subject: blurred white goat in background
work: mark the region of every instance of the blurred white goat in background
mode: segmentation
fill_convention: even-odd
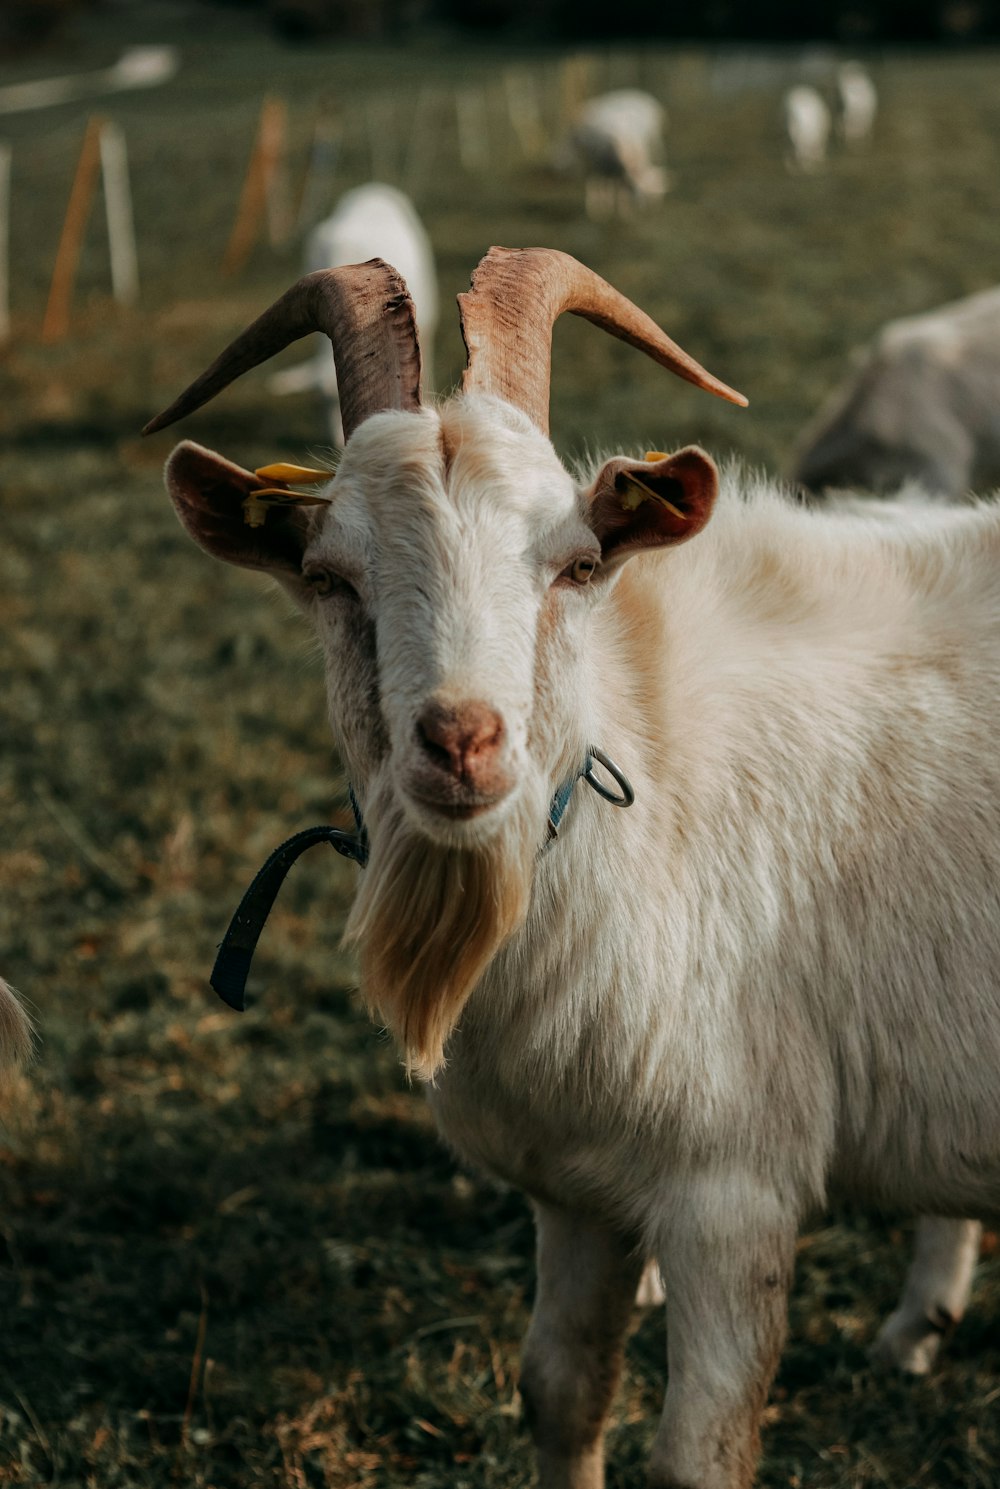
[[[666,125],[666,110],[652,95],[636,89],[618,89],[589,99],[580,107],[569,134],[558,155],[557,165],[569,167],[575,164],[584,174],[586,213],[592,218],[627,214],[633,206],[660,200],[668,188],[670,179],[662,164],[663,136]]]
[[[333,212],[308,233],[304,267],[309,272],[381,258],[398,270],[408,287],[414,303],[420,333],[425,388],[433,389],[433,352],[438,316],[438,293],[436,267],[431,241],[410,199],[398,189],[372,181],[349,191],[339,199]],[[338,396],[336,372],[325,340],[310,359],[273,374],[268,381],[268,390],[279,396],[319,390],[324,396],[331,440],[338,446],[344,443]]]
[[[857,146],[869,138],[872,132],[878,107],[878,97],[874,82],[869,74],[861,64],[855,61],[849,61],[840,65],[837,71],[838,127],[841,138],[847,146]]]
[[[810,85],[799,84],[786,91],[783,103],[785,127],[792,153],[787,159],[789,169],[810,172],[818,170],[825,161],[831,126],[830,110],[819,91]]]

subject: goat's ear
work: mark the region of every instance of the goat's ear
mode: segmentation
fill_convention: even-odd
[[[686,540],[700,531],[709,519],[718,492],[718,474],[713,460],[699,448],[691,445],[669,456],[649,456],[644,462],[615,458],[605,464],[585,498],[589,505],[589,521],[601,543],[603,563],[610,566],[635,553]]]
[[[263,519],[257,527],[249,525],[244,502],[254,491],[266,489],[268,483],[215,453],[186,440],[177,446],[166,463],[165,482],[179,519],[192,538],[212,556],[240,566],[269,572],[282,579],[298,578],[309,529],[309,509],[296,506],[262,506],[257,515]]]

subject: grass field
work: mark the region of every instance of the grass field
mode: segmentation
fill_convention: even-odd
[[[561,450],[698,441],[780,471],[795,433],[843,369],[848,350],[884,320],[989,285],[999,276],[1000,88],[992,54],[876,58],[884,109],[873,146],[808,179],[784,171],[778,122],[781,85],[798,75],[793,55],[748,68],[738,58],[635,50],[593,58],[593,81],[653,86],[669,105],[673,191],[660,209],[617,227],[586,221],[578,187],[519,155],[499,87],[503,67],[531,68],[549,127],[558,113],[561,59],[417,42],[394,51],[279,50],[222,11],[183,36],[165,9],[154,33],[112,10],[77,50],[8,69],[10,80],[110,63],[122,39],[182,39],[186,67],[170,88],[109,101],[130,145],[143,277],[142,308],[123,316],[109,306],[99,213],[87,240],[72,338],[44,348],[36,336],[85,112],[77,107],[0,122],[14,149],[12,281],[16,333],[0,366],[0,821],[0,970],[30,998],[42,1032],[37,1063],[4,1097],[0,1159],[0,1484],[116,1489],[389,1489],[516,1489],[531,1482],[530,1456],[517,1405],[517,1352],[532,1292],[531,1223],[523,1200],[453,1168],[388,1045],[363,1017],[338,937],[355,870],[331,854],[312,853],[293,871],[264,935],[247,1015],[231,1015],[206,988],[215,943],[250,874],[281,837],[331,814],[344,786],[328,740],[317,660],[289,608],[253,576],[211,565],[181,534],[160,486],[168,435],[141,443],[136,433],[296,271],[298,249],[258,249],[242,277],[226,280],[219,269],[263,92],[287,98],[299,165],[317,100],[333,94],[347,120],[335,191],[379,173],[411,188],[438,250],[443,293],[452,296],[490,242],[551,244],[576,253],[638,300],[688,349],[753,400],[746,414],[693,392],[586,325],[559,326],[553,385],[554,436]],[[994,1489],[1000,1479],[1000,1265],[988,1245],[971,1310],[930,1382],[876,1378],[865,1353],[906,1269],[907,1225],[839,1217],[803,1238],[788,1345],[769,1413],[760,1483],[770,1489]],[[185,428],[247,466],[317,450],[323,426],[309,399],[273,403],[253,374]],[[610,1440],[610,1486],[638,1489],[664,1383],[662,1318],[638,1315]],[[454,129],[454,87],[483,88],[490,172],[463,170]],[[446,315],[436,356],[445,388],[461,371],[457,318]]]

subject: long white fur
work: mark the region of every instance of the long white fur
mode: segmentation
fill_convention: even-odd
[[[409,1021],[411,1006],[383,982],[364,991],[401,1038],[409,1066],[433,1081],[428,1093],[444,1138],[465,1158],[522,1187],[536,1202],[540,1251],[539,1289],[523,1375],[546,1489],[600,1489],[602,1432],[630,1302],[645,1258],[657,1259],[666,1284],[672,1374],[651,1473],[656,1489],[744,1489],[753,1482],[759,1415],[781,1345],[796,1228],[831,1196],[943,1216],[997,1215],[1000,1195],[1000,508],[811,511],[736,466],[723,472],[717,510],[704,531],[682,546],[632,558],[590,590],[552,589],[555,574],[590,536],[581,489],[523,415],[489,398],[464,398],[432,413],[375,415],[354,433],[305,557],[353,578],[362,602],[311,600],[326,659],[332,723],[371,828],[372,856],[351,924],[365,969],[370,927],[405,920],[414,946],[436,903],[476,919],[499,903],[485,970],[447,998],[439,1019]],[[517,787],[499,807],[470,822],[443,821],[409,794],[420,709],[436,698],[483,698],[503,714]],[[591,742],[610,752],[635,784],[636,806],[619,812],[578,786],[555,845],[544,854],[546,802]],[[418,997],[433,1004],[433,975]]]

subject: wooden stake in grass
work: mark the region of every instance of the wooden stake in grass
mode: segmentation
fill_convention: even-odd
[[[526,68],[507,68],[502,75],[506,103],[512,129],[516,137],[523,157],[527,162],[536,162],[544,156],[547,142],[539,105],[537,82],[531,71]]]
[[[595,59],[588,54],[578,53],[567,56],[561,64],[559,78],[560,118],[563,123],[573,120],[584,100],[595,91]]]
[[[370,99],[363,111],[369,149],[371,180],[393,184],[396,168],[396,121],[393,97],[387,93],[381,93]]]
[[[455,99],[460,161],[464,169],[469,172],[487,169],[489,164],[486,106],[483,90],[475,88],[457,90]]]
[[[68,331],[73,289],[83,240],[100,164],[100,138],[104,121],[93,115],[88,121],[60,239],[41,336],[44,342],[53,342],[64,337]]]
[[[290,229],[290,214],[287,207],[287,188],[283,186],[287,121],[287,110],[283,101],[267,96],[262,106],[257,130],[233,228],[223,261],[223,272],[233,275],[243,268],[258,237],[266,213],[272,244],[283,241]]]
[[[265,101],[261,119],[261,135],[264,159],[265,189],[269,241],[272,247],[281,247],[289,240],[294,226],[289,186],[287,145],[288,127],[288,109],[283,99],[272,98]]]
[[[296,229],[302,231],[311,227],[324,217],[331,208],[333,197],[332,187],[338,160],[342,150],[344,127],[341,113],[335,106],[324,105],[315,118],[306,168],[300,192],[298,210],[296,216]]]
[[[412,194],[419,194],[420,188],[429,176],[434,162],[434,154],[438,136],[435,127],[435,122],[441,111],[441,91],[429,85],[423,85],[417,94],[411,119],[404,153],[403,178],[407,191]]]
[[[0,342],[8,340],[10,333],[10,292],[9,269],[10,230],[10,193],[12,150],[8,143],[0,141]]]
[[[130,306],[136,304],[139,289],[138,264],[125,139],[123,132],[117,124],[106,122],[100,131],[100,152],[109,244],[112,293],[119,305]]]

